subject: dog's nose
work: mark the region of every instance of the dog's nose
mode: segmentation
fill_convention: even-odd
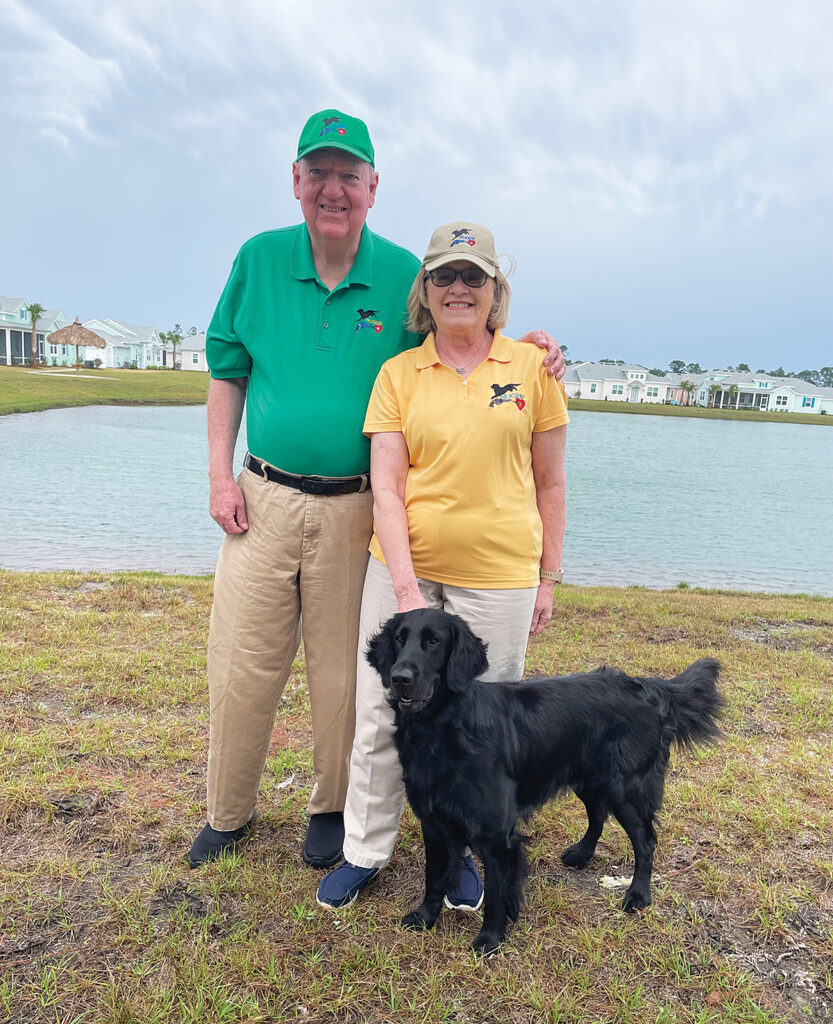
[[[405,667],[400,667],[391,672],[391,681],[392,685],[399,689],[403,689],[407,690],[413,683],[413,671]]]

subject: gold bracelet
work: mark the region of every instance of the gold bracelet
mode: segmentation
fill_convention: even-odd
[[[539,572],[540,579],[543,579],[551,581],[558,585],[562,583],[563,573],[561,569],[557,570],[547,570],[540,567]]]

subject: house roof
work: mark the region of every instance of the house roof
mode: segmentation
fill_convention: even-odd
[[[771,386],[765,390],[770,393],[781,388],[785,388],[797,394],[811,396],[818,395],[824,390],[815,385],[800,378],[792,377],[776,377],[768,374],[744,373],[731,372],[715,382],[726,388],[732,387],[757,389],[758,382],[768,382]]]
[[[617,365],[605,363],[595,363],[585,362],[568,366],[563,379],[565,383],[579,383],[583,381],[609,381],[632,384],[669,384],[668,378],[657,376],[649,372],[647,368],[638,364],[629,364]],[[644,373],[644,378],[638,381],[628,377],[628,372]]]
[[[201,352],[205,351],[206,345],[206,333],[202,332],[195,335],[188,336],[184,336],[178,348],[182,351],[196,351]]]
[[[153,326],[130,325],[110,318],[101,319],[94,318],[85,322],[84,326],[94,331],[114,346],[122,346],[132,344],[146,344],[152,342],[158,342],[158,334]]]

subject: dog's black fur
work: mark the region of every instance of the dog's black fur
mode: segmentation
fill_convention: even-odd
[[[565,788],[572,788],[586,806],[589,824],[584,837],[561,854],[565,865],[581,868],[593,855],[608,814],[612,813],[624,828],[634,848],[635,871],[622,906],[628,913],[649,905],[656,815],[660,808],[671,741],[686,745],[712,742],[720,735],[717,721],[724,703],[716,685],[720,665],[715,659],[700,659],[675,679],[631,678],[616,669],[601,668],[591,673],[513,683],[483,683],[475,680],[488,668],[485,646],[460,618],[433,608],[396,614],[370,642],[366,658],[380,674],[395,715],[395,736],[409,802],[422,824],[426,858],[424,903],[402,920],[406,928],[423,929],[435,925],[451,875],[467,844],[479,854],[485,867],[485,906],[482,928],[473,945],[480,953],[496,950],[504,940],[508,919],[518,918],[527,863],[517,823]]]

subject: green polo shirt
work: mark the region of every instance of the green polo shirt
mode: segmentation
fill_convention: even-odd
[[[364,228],[354,265],[345,279],[331,293],[317,276],[306,224],[261,233],[245,243],[236,258],[206,335],[206,354],[212,377],[222,379],[248,377],[246,424],[249,449],[256,456],[288,472],[307,475],[348,476],[369,471],[369,440],[361,433],[369,397],[381,363],[422,340],[405,330],[406,299],[420,264],[413,254]]]

